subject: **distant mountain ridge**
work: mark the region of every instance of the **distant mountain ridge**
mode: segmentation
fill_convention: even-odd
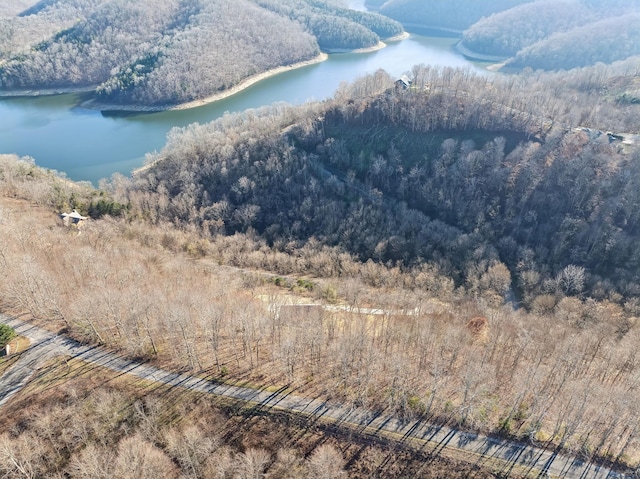
[[[530,0],[493,0],[489,2],[483,1],[457,0],[391,0],[384,2],[377,0],[367,0],[366,5],[371,8],[378,8],[379,12],[404,24],[422,25],[426,27],[465,30],[483,17],[532,1]]]
[[[636,0],[627,1],[619,0],[608,2],[601,0],[503,0],[492,2],[464,0],[445,1],[441,0],[368,0],[365,4],[381,13],[399,21],[409,28],[423,27],[442,31],[450,34],[457,31],[461,37],[459,51],[467,57],[484,61],[505,61],[506,67],[520,69],[527,68],[549,70],[568,69],[601,63],[610,63],[640,54],[640,22],[637,15],[640,11],[640,2]]]

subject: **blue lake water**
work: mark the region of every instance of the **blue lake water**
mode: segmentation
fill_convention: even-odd
[[[95,185],[102,178],[109,177],[115,172],[126,174],[143,165],[146,153],[161,149],[165,142],[166,135],[171,128],[185,126],[194,122],[205,123],[220,117],[226,112],[236,112],[282,101],[294,104],[331,97],[342,81],[351,81],[382,68],[394,76],[399,76],[418,64],[478,68],[453,50],[454,39],[412,35],[406,39],[391,43],[384,49],[367,53],[332,54],[326,61],[271,77],[227,99],[194,109],[130,115],[106,115],[99,112],[78,107],[80,95],[63,95],[29,98],[0,99],[0,153],[14,153],[33,157],[38,165],[63,172],[71,179],[92,181]],[[352,7],[357,8],[362,2],[354,1]]]

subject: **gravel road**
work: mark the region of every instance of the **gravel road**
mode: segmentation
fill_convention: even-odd
[[[469,462],[498,464],[505,478],[511,471],[515,474],[528,471],[535,477],[559,477],[581,479],[636,479],[633,475],[617,473],[603,466],[528,444],[522,444],[434,425],[421,421],[404,421],[388,415],[377,415],[365,410],[349,408],[322,400],[305,398],[282,392],[271,392],[216,383],[198,377],[172,372],[131,360],[97,347],[86,346],[64,336],[57,335],[19,320],[0,315],[0,322],[11,325],[20,335],[30,338],[32,344],[0,379],[0,407],[5,403],[27,383],[35,371],[51,358],[62,355],[74,357],[91,364],[170,386],[184,388],[199,392],[227,397],[247,402],[267,410],[272,409],[304,415],[345,427],[367,436],[382,436],[400,441],[410,441],[421,443],[424,451],[435,453],[446,452]]]

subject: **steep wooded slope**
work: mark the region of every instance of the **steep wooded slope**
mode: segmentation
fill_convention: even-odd
[[[636,12],[597,21],[571,30],[567,32],[558,32],[519,51],[516,56],[507,62],[507,67],[542,69],[548,70],[567,69],[591,65],[599,62],[610,63],[636,55],[640,55],[640,9]]]
[[[39,0],[14,0],[10,2],[3,2],[0,5],[0,17],[8,17],[15,16],[26,10],[36,4]]]
[[[432,263],[410,267],[360,262],[339,247],[329,247],[312,238],[302,246],[290,237],[270,247],[251,227],[246,234],[206,236],[191,224],[180,230],[163,221],[156,200],[166,200],[147,191],[133,191],[124,218],[93,218],[81,230],[63,228],[53,211],[73,205],[86,213],[89,202],[112,203],[109,193],[69,182],[34,166],[32,160],[0,155],[0,271],[6,280],[0,283],[0,307],[18,314],[26,312],[49,326],[58,326],[78,339],[216,380],[256,384],[287,391],[385,415],[394,414],[408,421],[435,422],[547,442],[548,449],[567,448],[589,461],[637,467],[640,443],[637,396],[640,365],[636,359],[640,332],[637,300],[616,305],[612,300],[544,295],[534,303],[533,313],[505,306],[495,292],[510,281],[506,266],[496,261],[482,274],[483,250],[474,251],[467,282],[458,288]],[[20,431],[0,435],[0,455],[29,460],[30,465],[45,468],[40,475],[48,478],[61,470],[75,478],[68,466],[101,457],[113,461],[120,455],[115,446],[122,436],[131,434],[140,420],[143,432],[161,432],[144,418],[145,411],[158,418],[157,406],[139,407],[132,421],[130,407],[117,400],[118,419],[91,403],[84,403],[81,422],[70,400],[53,408],[56,427],[40,413],[3,414],[3,426],[18,422]],[[44,391],[33,405],[50,396],[61,378],[67,385],[75,361],[59,361],[51,378],[38,376]],[[100,443],[86,454],[69,427]],[[247,117],[247,124],[259,131],[283,125]],[[211,423],[211,411],[196,414],[203,422],[193,433],[203,432]],[[185,400],[169,399],[185,420]],[[200,153],[211,153],[221,138],[211,139]],[[15,463],[0,460],[0,471],[12,473]],[[468,236],[462,235],[452,255],[464,250]],[[81,365],[82,373],[93,377],[97,370]],[[233,134],[233,116],[222,125]],[[407,474],[391,467],[389,478]],[[188,204],[188,193],[171,208]],[[87,397],[72,386],[73,398]],[[35,455],[22,455],[26,443]],[[438,470],[435,477],[456,477]],[[251,406],[246,412],[253,418],[257,411]],[[210,454],[190,466],[201,466]],[[164,448],[165,442],[156,438],[153,443]],[[247,435],[246,424],[236,432]],[[102,395],[100,406],[110,405]],[[398,450],[391,451],[396,465]],[[8,364],[0,359],[0,371]],[[169,423],[177,427],[173,413]],[[359,443],[357,457],[364,456]]]
[[[245,1],[226,3],[222,9],[220,5],[208,4],[190,18],[184,29],[172,35],[160,46],[151,46],[135,62],[125,65],[98,88],[97,93],[99,99],[110,102],[142,104],[169,103],[183,103],[230,88],[249,76],[283,65],[287,65],[312,58],[319,53],[317,44],[312,36],[304,32],[301,27],[288,20]]]
[[[12,1],[3,2],[0,6],[0,61],[17,55],[26,53],[48,38],[63,30],[71,27],[81,18],[85,17],[86,13],[97,6],[100,0],[68,0],[63,3],[55,1]]]
[[[380,7],[380,13],[407,25],[458,30],[462,31],[485,16],[508,9],[520,4],[527,3],[532,0],[494,0],[490,2],[462,0],[389,0]]]
[[[637,34],[639,19],[640,3],[634,2],[612,4],[585,0],[568,0],[557,2],[538,0],[531,3],[521,5],[480,20],[465,31],[461,43],[461,50],[471,56],[475,54],[512,57],[507,63],[509,67],[541,69],[550,70],[567,69],[594,64],[598,62],[609,63],[640,54],[640,40]]]
[[[392,36],[403,30],[398,23],[378,15],[353,12],[330,3],[311,0],[292,0],[272,4],[247,0],[142,0],[135,2],[120,0],[53,0],[40,3],[20,16],[2,19],[5,33],[0,34],[0,54],[7,59],[0,67],[0,91],[93,87],[100,85],[99,98],[107,102],[145,105],[181,103],[211,95],[235,85],[247,77],[280,66],[285,66],[317,57],[321,48],[349,49],[375,46],[380,40],[380,36]]]
[[[380,38],[388,38],[402,33],[402,28],[398,22],[390,22],[385,16],[356,11],[330,4],[320,0],[291,0],[287,1],[275,0],[253,0],[259,5],[302,24],[316,37],[320,46],[323,50],[342,49],[353,49],[375,45]]]
[[[612,81],[615,72],[586,70],[562,77],[556,75],[486,79],[462,71],[415,68],[413,87],[407,91],[394,89],[390,78],[381,73],[357,83],[331,103],[293,108],[278,107],[263,113],[229,117],[209,125],[195,125],[172,134],[165,150],[158,155],[157,162],[135,179],[130,195],[153,195],[157,217],[172,218],[183,224],[197,224],[211,234],[255,231],[273,245],[314,238],[325,244],[342,247],[364,259],[410,264],[433,261],[458,283],[473,284],[495,264],[506,263],[524,299],[529,303],[541,294],[609,296],[616,293],[628,298],[640,295],[638,231],[638,151],[601,132],[632,130],[639,114],[638,105],[619,105],[598,94]],[[510,278],[502,278],[493,287],[503,295],[510,286]],[[619,84],[633,85],[637,77],[616,77]],[[579,124],[593,129],[574,130]]]
[[[464,32],[462,40],[463,46],[474,52],[484,54],[510,56],[514,55],[523,48],[543,39],[556,32],[569,30],[600,18],[595,11],[579,0],[543,0],[524,4],[482,19],[477,22]]]
[[[610,63],[640,54],[640,42],[638,35],[640,1],[567,0],[555,1],[545,0],[484,2],[467,0],[443,1],[390,0],[379,6],[381,13],[397,20],[410,27],[423,27],[453,31],[462,34],[459,50],[469,57],[492,61],[510,59],[507,63],[508,67],[521,69],[526,67],[548,70],[568,69],[595,64],[599,62]]]

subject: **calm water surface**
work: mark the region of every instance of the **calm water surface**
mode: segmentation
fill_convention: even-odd
[[[0,99],[0,153],[14,153],[33,157],[38,165],[66,173],[69,178],[76,180],[87,180],[97,184],[99,179],[109,177],[115,172],[127,174],[144,163],[145,154],[162,148],[168,131],[174,127],[182,127],[194,122],[204,123],[215,119],[227,112],[236,112],[281,101],[298,104],[311,100],[320,100],[331,97],[342,81],[350,81],[382,68],[394,76],[399,76],[417,64],[476,67],[452,50],[454,39],[427,37],[413,35],[407,39],[389,44],[386,48],[375,52],[356,54],[333,54],[327,61],[271,77],[227,99],[195,109],[123,116],[104,115],[100,112],[79,108],[79,95],[64,95],[34,98]],[[353,1],[353,7],[364,2]]]

